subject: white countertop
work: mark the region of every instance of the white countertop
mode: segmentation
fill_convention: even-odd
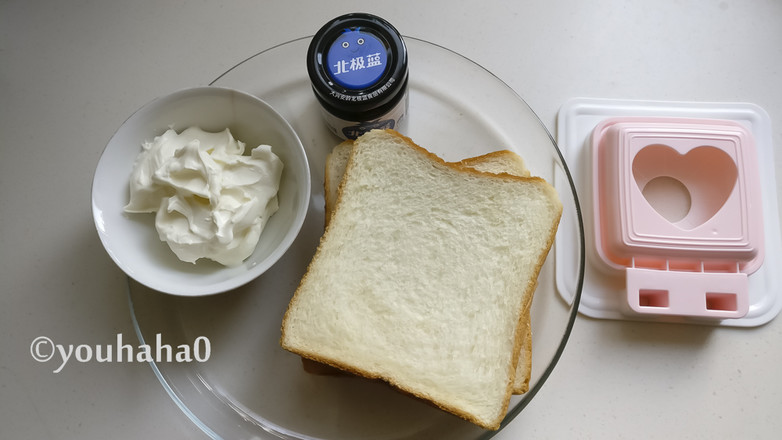
[[[89,201],[93,170],[108,139],[132,112],[153,98],[184,87],[208,84],[228,68],[265,48],[312,33],[328,20],[345,12],[366,11],[385,17],[403,33],[446,46],[486,67],[520,93],[554,134],[558,107],[572,97],[755,103],[771,116],[774,145],[782,145],[782,3],[777,1],[537,1],[455,2],[451,1],[213,2],[144,0],[137,2],[39,1],[8,0],[0,3],[0,213],[0,438],[27,439],[56,438],[102,439],[161,438],[205,438],[166,394],[146,363],[71,363],[59,373],[31,358],[30,345],[38,335],[71,344],[103,344],[120,334],[135,341],[125,290],[125,277],[103,249],[93,226]],[[745,329],[636,323],[600,320],[579,316],[560,362],[531,404],[497,438],[770,438],[782,431],[782,318],[760,327]],[[777,192],[782,195],[782,155],[776,147]]]

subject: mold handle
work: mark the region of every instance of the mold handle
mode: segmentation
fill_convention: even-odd
[[[748,311],[748,279],[746,273],[734,272],[698,272],[646,269],[639,268],[626,268],[627,304],[633,312],[647,315],[651,314],[723,319],[744,317]]]

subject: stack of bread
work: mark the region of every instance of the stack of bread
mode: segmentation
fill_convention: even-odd
[[[326,162],[326,229],[317,250],[288,307],[282,325],[281,347],[307,359],[368,378],[378,379],[487,429],[498,429],[513,393],[522,393],[528,390],[531,364],[530,308],[539,272],[553,242],[563,208],[553,187],[542,179],[530,176],[521,158],[513,152],[502,151],[449,164],[392,130],[373,130],[353,142],[338,144]]]

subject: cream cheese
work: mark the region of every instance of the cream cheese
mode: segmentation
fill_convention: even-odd
[[[197,127],[191,127],[178,134],[172,129],[142,145],[142,151],[136,160],[130,181],[130,200],[123,210],[130,213],[145,213],[156,212],[155,226],[161,240],[166,242],[181,261],[194,263],[201,258],[210,259],[227,266],[238,266],[254,251],[268,218],[278,210],[278,193],[283,164],[267,144],[254,147],[249,156],[244,154],[246,144],[235,139],[228,129],[217,133],[206,132]]]

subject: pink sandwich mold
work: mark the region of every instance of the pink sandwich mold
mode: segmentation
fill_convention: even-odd
[[[739,123],[727,120],[655,117],[617,117],[604,120],[594,128],[591,138],[591,174],[595,248],[600,265],[608,271],[625,271],[627,290],[627,311],[631,313],[671,315],[721,319],[743,317],[748,311],[748,275],[761,267],[763,259],[763,218],[757,157],[752,134]]]

